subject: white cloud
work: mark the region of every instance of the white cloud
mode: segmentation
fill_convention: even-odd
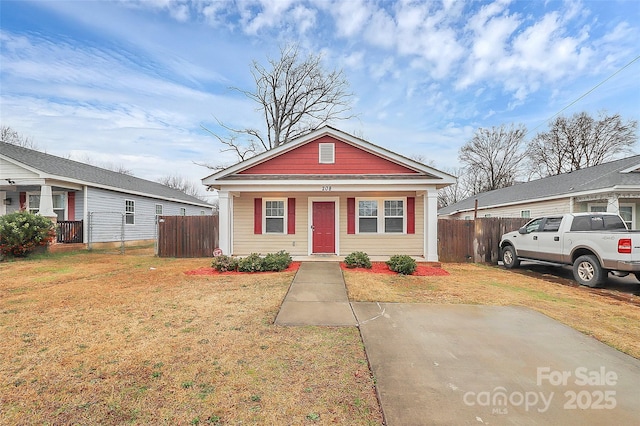
[[[335,25],[338,36],[345,37],[353,37],[361,33],[365,27],[371,16],[372,10],[371,4],[367,4],[362,0],[355,0],[343,1],[339,0],[333,3],[326,3],[335,20]]]
[[[396,25],[392,17],[383,9],[379,9],[372,12],[371,20],[367,25],[364,34],[364,38],[373,45],[381,47],[386,49],[390,49],[396,45]]]

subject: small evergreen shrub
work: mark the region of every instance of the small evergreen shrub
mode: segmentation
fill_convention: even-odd
[[[221,272],[236,271],[238,268],[238,260],[233,257],[225,255],[219,255],[221,256],[214,257],[212,263],[212,267],[218,271]]]
[[[258,253],[251,253],[248,257],[242,258],[238,262],[238,272],[259,272],[263,271],[263,260]]]
[[[282,250],[276,253],[269,253],[262,259],[263,263],[262,268],[263,271],[272,271],[277,272],[285,270],[291,265],[292,259],[288,252]]]
[[[403,275],[410,275],[414,273],[417,268],[417,264],[414,259],[407,255],[393,255],[386,263],[390,270],[399,273]]]
[[[33,251],[36,247],[45,246],[56,237],[55,227],[51,220],[43,216],[38,215],[25,211],[20,211],[0,217],[0,255],[5,256],[24,257]]]
[[[365,268],[369,269],[372,267],[371,262],[369,257],[366,253],[362,252],[353,252],[346,256],[344,261],[345,265],[349,268]]]

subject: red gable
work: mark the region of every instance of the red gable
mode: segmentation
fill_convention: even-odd
[[[296,175],[315,174],[329,174],[333,175],[344,174],[419,174],[416,170],[411,169],[328,136],[324,136],[240,172],[238,174],[261,174],[265,175],[276,174],[292,174]],[[319,164],[319,143],[335,143],[335,162],[331,164]]]

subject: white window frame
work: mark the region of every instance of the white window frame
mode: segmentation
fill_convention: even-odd
[[[180,216],[186,216],[187,211],[185,207],[180,207]]]
[[[66,192],[62,191],[52,191],[52,198],[58,196],[62,197],[62,208],[56,208],[54,203],[53,211],[57,214],[60,210],[62,213],[62,220],[68,220],[68,209],[67,196]],[[26,197],[26,210],[34,214],[39,212],[39,204],[37,208],[31,208],[29,200],[30,196],[36,196],[41,197],[41,193],[36,191],[37,192],[27,192]]]
[[[335,164],[335,143],[318,143],[318,158],[319,164]]]
[[[283,235],[287,234],[288,228],[288,202],[287,198],[263,198],[262,203],[262,233],[272,235]],[[267,202],[283,202],[283,232],[267,232]],[[281,216],[269,216],[269,218],[278,218]]]
[[[626,207],[631,208],[631,222],[625,221],[626,224],[629,229],[635,229],[636,217],[636,207],[635,203],[619,203],[619,208]],[[593,212],[592,207],[604,208],[604,210],[598,210],[598,212],[606,212],[607,203],[588,203],[588,212]]]
[[[164,204],[155,204],[155,216],[159,216],[163,215],[163,210],[164,212],[163,205]]]
[[[129,199],[125,199],[125,225],[135,225],[135,200]],[[129,204],[127,203],[131,203],[132,210],[129,210]],[[131,223],[129,223],[129,217],[131,217]]]
[[[521,210],[520,215],[521,218],[531,218],[531,210]]]
[[[363,235],[407,235],[407,197],[360,197],[355,199],[355,218],[356,234]],[[385,232],[385,217],[386,219],[384,208],[385,201],[403,201],[403,228],[402,232]],[[360,201],[377,201],[377,232],[360,232],[360,212],[359,205]],[[400,217],[398,216],[388,216],[391,217]],[[371,216],[363,216],[366,217],[373,217]]]

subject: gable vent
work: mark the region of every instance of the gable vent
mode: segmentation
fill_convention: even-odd
[[[319,143],[319,164],[335,164],[335,143]]]

